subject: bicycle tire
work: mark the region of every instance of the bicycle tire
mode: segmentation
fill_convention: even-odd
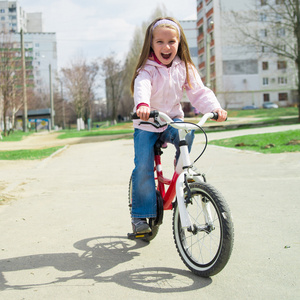
[[[163,204],[161,203],[157,203],[158,211],[157,210],[158,215],[156,219],[149,219],[148,222],[151,228],[151,234],[144,238],[141,239],[144,241],[149,242],[154,239],[157,235],[158,234],[159,226],[161,223],[161,222],[157,222],[157,219],[161,219],[162,222],[162,216],[161,214],[163,213]],[[131,216],[132,208],[132,177],[131,175],[129,182],[128,194],[129,208],[130,214]],[[162,201],[160,194],[158,195],[157,196],[157,201]],[[158,190],[157,193],[159,193]],[[162,212],[161,210],[162,208]]]
[[[178,253],[186,266],[195,274],[202,277],[209,277],[217,274],[225,267],[230,258],[233,246],[234,236],[234,229],[231,214],[228,206],[222,195],[212,185],[204,183],[189,183],[189,187],[191,194],[191,201],[188,201],[187,208],[192,224],[203,228],[207,225],[205,218],[202,205],[202,201],[210,204],[214,224],[214,228],[209,231],[200,230],[191,232],[181,226],[179,210],[176,200],[175,208],[173,214],[173,235]],[[185,189],[185,196],[187,199],[187,189]]]

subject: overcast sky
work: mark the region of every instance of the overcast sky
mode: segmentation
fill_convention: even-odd
[[[112,52],[116,53],[119,59],[123,59],[128,51],[129,47],[135,28],[141,25],[143,21],[148,21],[155,9],[160,5],[165,5],[169,15],[179,20],[196,19],[196,0],[150,0],[88,0],[19,0],[19,3],[26,12],[42,12],[44,32],[56,32],[57,36],[58,64],[59,68],[67,66],[69,62],[79,56],[89,59],[108,56]]]

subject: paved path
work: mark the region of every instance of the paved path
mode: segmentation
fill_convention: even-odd
[[[133,143],[131,139],[71,145],[56,155],[43,161],[9,162],[0,161],[0,190],[2,197],[12,199],[0,208],[0,299],[64,299],[169,299],[299,299],[300,251],[299,219],[300,153],[272,154],[268,155],[210,146],[197,166],[207,175],[209,182],[221,190],[231,207],[235,226],[235,244],[230,262],[220,274],[208,279],[199,278],[188,271],[178,256],[172,237],[171,212],[166,212],[164,222],[157,237],[149,244],[127,240],[126,235],[130,230],[130,222],[127,204],[127,193],[128,181],[133,164]],[[170,166],[173,155],[170,147],[163,156]],[[202,146],[196,141],[193,149]],[[209,139],[215,138],[214,134],[209,134]],[[166,173],[171,172],[167,166]]]

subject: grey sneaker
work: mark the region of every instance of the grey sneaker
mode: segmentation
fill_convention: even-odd
[[[146,219],[134,218],[132,219],[132,223],[133,233],[135,234],[150,233],[151,231],[151,229],[146,221]]]

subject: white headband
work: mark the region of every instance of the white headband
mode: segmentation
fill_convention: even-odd
[[[180,29],[178,25],[173,21],[167,19],[163,19],[158,21],[153,25],[153,29],[151,30],[153,30],[159,25],[165,24],[173,26],[177,29],[179,36],[179,41],[180,39]]]

